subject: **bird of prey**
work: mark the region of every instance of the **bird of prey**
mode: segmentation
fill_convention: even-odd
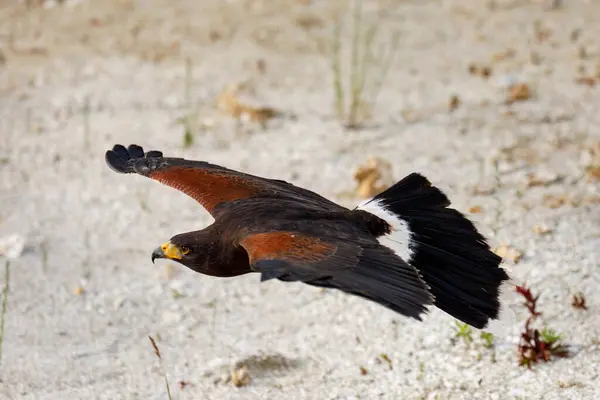
[[[491,251],[484,238],[467,218],[451,207],[447,196],[419,173],[412,173],[378,195],[350,210],[311,191],[281,180],[269,179],[240,172],[207,162],[166,157],[159,151],[146,151],[138,145],[116,145],[104,155],[110,169],[123,174],[136,173],[177,189],[199,202],[214,218],[214,223],[203,229],[176,235],[152,252],[152,261],[159,257],[174,260],[199,273],[219,277],[232,277],[250,273],[259,273],[262,281],[274,279],[287,282],[300,282],[318,287],[335,289],[373,301],[405,316],[421,320],[431,304],[459,320],[480,329],[498,317],[500,307],[499,294],[501,284],[510,278],[500,266],[501,258]]]

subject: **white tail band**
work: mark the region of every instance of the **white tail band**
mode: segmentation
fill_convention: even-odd
[[[411,263],[414,252],[411,248],[412,234],[408,222],[402,219],[395,214],[387,210],[385,206],[381,200],[369,200],[360,204],[357,208],[370,213],[380,218],[388,223],[391,227],[391,233],[378,237],[378,241],[383,245],[389,248],[407,263]]]

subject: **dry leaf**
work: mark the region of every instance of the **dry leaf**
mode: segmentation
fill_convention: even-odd
[[[592,182],[600,180],[600,142],[587,147],[585,150],[587,152],[583,155],[586,157],[585,165],[586,164],[585,172],[587,177],[588,182]]]
[[[534,173],[529,173],[527,176],[527,188],[543,186],[546,187],[558,182],[563,178],[555,174],[546,174],[546,176],[538,176]]]
[[[482,208],[479,206],[473,206],[469,208],[468,212],[474,214],[478,214],[482,212]]]
[[[306,30],[310,30],[315,28],[319,28],[324,25],[324,21],[314,14],[301,14],[296,17],[296,24],[300,27]]]
[[[544,225],[540,225],[536,224],[533,228],[534,233],[538,235],[543,235],[550,234],[552,231],[552,229]]]
[[[600,180],[600,165],[596,166],[588,166],[586,169],[586,174],[588,182],[594,182]]]
[[[191,383],[183,380],[181,380],[178,382],[181,390],[184,390],[187,386],[191,385]]]
[[[507,49],[506,51],[499,53],[494,54],[492,57],[492,61],[496,62],[515,57],[515,50],[513,49]]]
[[[215,31],[214,29],[209,32],[209,39],[211,42],[215,42],[221,39],[222,38],[222,34],[216,30]]]
[[[558,208],[566,204],[570,203],[570,199],[569,199],[568,195],[564,194],[559,196],[549,194],[544,196],[542,203],[545,206],[550,207],[548,208],[554,209]]]
[[[523,255],[522,251],[506,244],[502,244],[494,250],[497,255],[506,260],[510,260],[516,264],[520,261]]]
[[[490,77],[492,72],[490,67],[476,65],[478,64],[471,63],[468,68],[469,73],[472,75],[480,76],[486,78]]]
[[[83,295],[81,294],[85,293],[85,289],[81,286],[77,286],[73,289],[73,293],[76,295]]]
[[[150,336],[148,336],[152,346],[155,352],[155,353],[159,360],[161,360],[161,354],[159,349],[154,339]]]
[[[521,101],[526,101],[532,97],[532,93],[530,88],[527,84],[523,83],[519,83],[512,85],[509,89],[507,100],[509,104]]]
[[[496,187],[495,187],[491,185],[475,185],[472,190],[472,194],[475,195],[488,196],[494,194],[496,191]]]
[[[583,293],[579,292],[575,294],[574,294],[572,298],[572,304],[571,302],[572,307],[579,309],[587,310],[588,309],[586,303],[586,298]]]
[[[581,29],[577,28],[572,31],[571,31],[570,35],[570,39],[572,42],[576,42],[579,38],[581,35]]]
[[[600,163],[600,142],[598,142],[588,147],[587,150],[590,154],[592,159],[592,162],[596,161],[599,165]]]
[[[585,76],[584,77],[580,77],[575,80],[576,83],[582,85],[586,85],[590,87],[594,87],[596,84],[597,83],[595,77]]]
[[[590,195],[592,196],[584,196],[582,200],[581,198],[580,204],[587,205],[593,205],[600,204],[600,196],[596,196]]]
[[[266,63],[264,59],[260,59],[256,61],[256,67],[258,71],[261,75],[264,75],[266,72]]]
[[[585,384],[581,383],[583,382],[571,381],[566,381],[568,382],[560,381],[559,379],[558,383],[559,387],[563,389],[566,389],[574,387],[579,388],[585,388]]]
[[[380,193],[389,187],[388,181],[390,180],[391,172],[391,164],[384,160],[377,158],[370,158],[366,164],[359,166],[354,174],[354,178],[357,182],[357,187],[356,191],[359,197],[364,198],[370,198]]]
[[[251,379],[247,365],[243,365],[238,368],[233,370],[231,374],[231,382],[235,387],[239,387],[246,386],[251,383]]]
[[[240,88],[238,85],[231,85],[218,95],[217,104],[219,109],[230,114],[233,117],[239,120],[248,121],[264,125],[269,120],[281,115],[281,113],[273,108],[267,107],[256,107],[245,104],[240,101],[238,95]]]
[[[542,42],[549,38],[551,36],[552,32],[550,29],[542,27],[541,23],[537,20],[534,24],[535,35],[536,39],[538,42]]]
[[[451,112],[457,109],[460,104],[460,100],[458,96],[456,95],[452,95],[449,102],[449,111],[451,111]]]
[[[362,366],[360,366],[360,372],[362,376],[363,374],[363,376],[368,374],[368,370],[364,367]]]

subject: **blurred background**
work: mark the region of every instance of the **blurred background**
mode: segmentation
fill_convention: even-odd
[[[594,1],[496,0],[130,0],[0,1],[0,280],[1,286],[0,399],[266,399],[286,397],[297,399],[599,399],[597,380],[600,360],[599,268],[600,222],[600,3]],[[569,347],[569,356],[532,357],[522,341],[528,313],[523,297],[512,289],[504,299],[515,314],[504,333],[489,337],[458,323],[437,309],[419,323],[364,300],[299,284],[260,283],[257,275],[225,280],[202,276],[173,263],[150,264],[151,249],[178,233],[199,229],[211,222],[209,214],[185,195],[141,177],[116,175],[104,164],[104,152],[117,143],[135,143],[171,156],[202,160],[306,187],[351,208],[416,170],[447,193],[455,207],[477,223],[515,281],[538,295],[536,326],[544,341]]]

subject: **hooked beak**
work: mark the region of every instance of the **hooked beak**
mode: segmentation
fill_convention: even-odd
[[[152,262],[154,263],[155,259],[160,258],[170,259],[175,260],[180,260],[182,257],[182,253],[181,249],[177,246],[170,243],[170,240],[154,250],[151,257]]]

